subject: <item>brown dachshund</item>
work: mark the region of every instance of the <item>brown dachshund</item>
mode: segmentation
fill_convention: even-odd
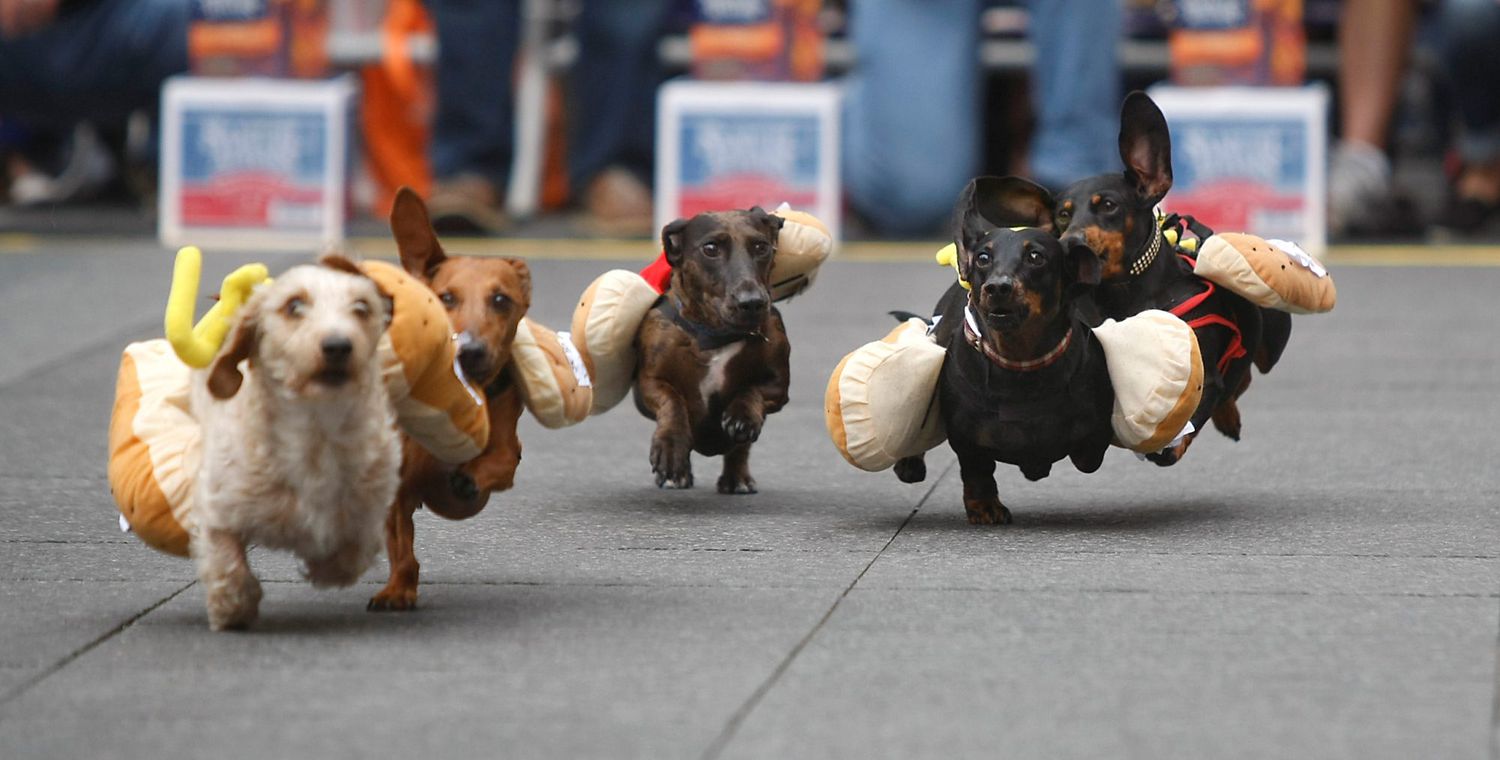
[[[689,452],[725,457],[717,489],[724,494],[756,493],[756,485],[747,465],[751,446],[759,437],[766,415],[779,411],[788,400],[790,348],[780,314],[771,304],[768,281],[783,220],[756,207],[751,210],[701,214],[672,222],[663,229],[662,243],[672,273],[669,287],[643,321],[634,342],[639,362],[633,394],[639,412],[657,423],[650,450],[650,461],[658,487],[690,488],[693,484]]]
[[[434,233],[425,205],[415,193],[404,187],[397,196],[390,220],[402,263],[407,272],[426,283],[437,295],[449,314],[458,344],[458,361],[466,377],[485,392],[490,433],[487,445],[478,457],[456,468],[442,464],[410,438],[404,438],[400,486],[385,525],[390,572],[387,586],[369,600],[369,610],[410,610],[416,606],[419,566],[413,550],[413,513],[423,503],[435,514],[453,520],[469,518],[485,507],[491,493],[512,488],[522,449],[515,429],[523,408],[521,396],[507,369],[517,326],[530,306],[531,284],[528,264],[516,258],[447,257]]]

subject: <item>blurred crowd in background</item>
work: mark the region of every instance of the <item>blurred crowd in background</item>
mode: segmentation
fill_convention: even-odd
[[[1165,42],[1173,23],[1173,2],[1146,0],[845,0],[811,4],[811,32],[830,43],[813,76],[841,77],[847,84],[842,137],[843,194],[855,228],[886,237],[938,235],[966,178],[981,173],[1024,174],[1055,188],[1087,175],[1120,169],[1115,140],[1122,93],[1168,77]],[[390,151],[369,172],[418,171],[438,224],[446,231],[498,235],[517,228],[504,203],[515,163],[516,58],[528,28],[540,29],[549,42],[548,140],[541,200],[546,213],[571,215],[587,233],[622,236],[650,236],[656,87],[666,78],[695,69],[693,0],[442,0],[345,3],[284,0],[301,6],[321,32],[355,26],[381,38],[401,29],[432,38],[436,53],[392,62],[388,53],[325,49],[319,67],[363,71],[365,132],[382,132],[403,118],[421,122],[414,136],[365,134],[366,145]],[[1328,179],[1328,221],[1333,238],[1500,240],[1500,0],[1305,0],[1300,3],[1306,77],[1334,87]],[[165,78],[202,68],[191,52],[205,40],[194,26],[204,7],[238,0],[0,0],[0,202],[16,206],[113,202],[150,207],[155,198],[158,97]],[[381,212],[376,192],[363,200],[368,212]],[[401,167],[403,138],[408,156],[420,166]]]

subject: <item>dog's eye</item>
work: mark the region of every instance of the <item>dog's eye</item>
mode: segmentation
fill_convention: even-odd
[[[297,319],[301,318],[306,313],[307,304],[304,298],[298,296],[290,298],[286,301],[281,310],[287,318]]]
[[[353,302],[351,309],[356,316],[362,318],[368,317],[371,313],[371,308],[370,304],[362,300]]]
[[[1072,215],[1070,211],[1066,210],[1061,210],[1056,215],[1056,223],[1059,228],[1066,228],[1070,221]]]
[[[772,254],[774,250],[770,245],[764,242],[756,242],[752,248],[753,254],[758,257],[763,257]]]
[[[1106,198],[1101,200],[1100,205],[1101,212],[1109,213],[1113,212],[1117,207],[1117,204],[1111,199]]]
[[[976,265],[982,267],[988,266],[991,262],[992,258],[990,252],[982,251],[976,255],[975,260]]]
[[[508,297],[502,293],[496,293],[491,296],[490,303],[491,307],[496,310],[501,310],[507,308],[509,301]]]
[[[1044,258],[1041,252],[1035,249],[1031,249],[1026,252],[1025,257],[1026,262],[1030,265],[1039,265],[1044,263]]]
[[[445,291],[439,295],[439,300],[446,308],[451,309],[457,305],[457,299],[451,291]]]
[[[720,246],[714,242],[707,242],[702,245],[701,249],[704,254],[709,257],[717,257],[720,253]]]

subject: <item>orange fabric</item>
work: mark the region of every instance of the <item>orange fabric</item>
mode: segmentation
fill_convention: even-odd
[[[379,186],[374,212],[381,216],[389,216],[396,189],[404,185],[412,187],[422,197],[430,194],[432,178],[427,152],[433,87],[431,70],[414,64],[408,52],[408,42],[412,35],[432,32],[432,22],[418,0],[391,0],[382,30],[383,58],[380,64],[367,66],[362,70],[363,96],[361,112],[361,128],[371,174]]]
[[[141,392],[134,360],[128,353],[123,355],[117,381],[115,402],[108,433],[109,459],[107,470],[111,491],[120,510],[136,535],[149,546],[163,552],[184,557],[188,556],[189,536],[174,516],[166,497],[156,480],[148,444],[135,435],[133,423],[140,406]]]

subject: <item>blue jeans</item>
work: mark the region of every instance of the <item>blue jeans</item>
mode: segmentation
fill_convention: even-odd
[[[1483,164],[1500,160],[1500,46],[1500,3],[1495,0],[1445,0],[1440,4],[1439,23],[1443,40],[1442,48],[1463,130],[1458,139],[1460,157],[1468,164]]]
[[[188,70],[187,39],[189,0],[101,0],[80,5],[62,14],[54,23],[33,34],[13,39],[0,39],[0,118],[40,130],[58,130],[85,120],[104,125],[120,124],[137,108],[155,111],[163,79]]]
[[[927,233],[947,217],[961,188],[979,170],[982,117],[978,53],[980,0],[861,0],[851,6],[850,36],[856,51],[856,70],[850,77],[844,116],[843,162],[845,185],[850,202],[882,232],[901,234]],[[1031,159],[1035,179],[1056,188],[1085,176],[1118,169],[1117,136],[1120,101],[1120,71],[1116,49],[1121,22],[1120,0],[1040,0],[1032,3],[1030,37],[1036,49],[1031,93],[1037,120]]]
[[[573,188],[580,189],[598,172],[610,166],[624,166],[649,182],[652,166],[656,86],[662,78],[656,47],[673,0],[585,0],[576,28],[581,54],[571,74],[569,173]],[[514,105],[513,68],[521,32],[518,0],[428,0],[438,32],[437,99],[432,135],[431,155],[435,174],[440,180],[464,173],[481,175],[501,189],[505,186],[512,163]]]

